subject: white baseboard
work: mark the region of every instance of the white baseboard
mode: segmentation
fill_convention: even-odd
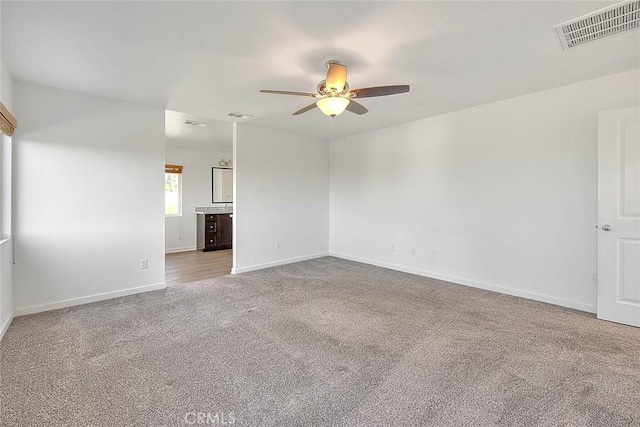
[[[148,285],[109,292],[82,297],[75,298],[49,303],[19,308],[15,308],[15,316],[20,316],[38,313],[58,309],[95,302],[130,295],[158,290],[166,288],[166,283],[157,283],[159,284]]]
[[[184,247],[174,248],[165,249],[165,254],[176,253],[192,251],[196,251],[197,250],[196,246],[192,246],[188,247]]]
[[[4,336],[5,333],[8,329],[14,317],[14,313],[11,313],[8,318],[2,326],[2,327],[0,330],[0,342]]]
[[[417,269],[402,266],[358,257],[337,253],[330,253],[330,256],[372,265],[417,275],[425,277],[437,279],[463,285],[518,297],[525,298],[592,313],[596,313],[596,305],[580,302],[522,290],[512,288],[448,275]]]
[[[273,267],[283,265],[304,261],[312,259],[324,257],[329,256],[329,252],[322,252],[324,253],[319,253],[277,261],[249,266],[248,267],[234,268],[231,270],[231,274],[239,274]]]

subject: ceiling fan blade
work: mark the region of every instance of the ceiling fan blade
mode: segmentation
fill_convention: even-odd
[[[318,96],[317,94],[312,93],[300,92],[292,91],[270,90],[261,90],[258,92],[263,93],[275,94],[288,95],[299,96],[314,97],[314,98]]]
[[[373,97],[384,96],[396,94],[409,92],[411,86],[407,85],[394,85],[392,86],[384,86],[374,87],[355,89],[349,91],[349,96],[360,98]]]
[[[361,115],[362,115],[368,112],[369,110],[359,103],[354,101],[352,98],[346,108],[349,111],[356,114]]]
[[[313,103],[293,113],[292,115],[299,115],[311,110],[317,107],[317,103]]]
[[[328,68],[325,86],[327,90],[332,91],[338,92],[342,92],[344,88],[346,83],[347,71],[347,66],[334,62],[330,62],[327,64]]]

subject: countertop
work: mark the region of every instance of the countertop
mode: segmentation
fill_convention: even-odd
[[[230,206],[226,207],[196,207],[195,209],[195,213],[198,214],[218,214],[233,213],[233,206]]]

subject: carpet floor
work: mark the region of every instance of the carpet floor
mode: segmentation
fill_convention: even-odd
[[[175,425],[300,426],[405,426],[640,426],[640,329],[600,321],[587,313],[328,257],[235,276],[227,276],[159,291],[16,318],[0,344],[1,422],[2,426],[171,426]]]

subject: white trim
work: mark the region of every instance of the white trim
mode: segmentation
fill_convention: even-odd
[[[198,247],[194,246],[188,246],[190,247],[185,247],[173,248],[165,249],[165,254],[175,253],[192,251],[196,251]]]
[[[283,265],[304,261],[318,258],[325,257],[331,255],[327,252],[322,252],[324,253],[320,253],[304,256],[298,257],[277,261],[245,267],[239,268],[234,268],[231,270],[231,274],[239,274],[273,267]]]
[[[596,305],[556,297],[517,289],[463,278],[423,270],[405,267],[393,264],[332,252],[329,256],[377,266],[430,278],[432,278],[472,287],[509,295],[543,302],[587,312],[592,313],[596,313]]]
[[[32,306],[19,308],[15,309],[15,316],[20,316],[43,312],[63,308],[111,299],[129,295],[164,289],[166,288],[166,283],[161,283],[136,287],[98,294],[88,296],[69,299],[55,302]]]
[[[237,238],[238,234],[237,217],[238,206],[237,203],[238,198],[237,195],[237,176],[237,123],[234,122],[232,126],[232,160],[234,165],[232,174],[233,182],[233,200],[234,204],[233,209],[234,215],[232,218],[232,265],[231,274],[236,274],[237,256]]]
[[[5,323],[0,330],[0,342],[4,336],[5,333],[8,329],[14,317],[14,313],[11,313]]]

